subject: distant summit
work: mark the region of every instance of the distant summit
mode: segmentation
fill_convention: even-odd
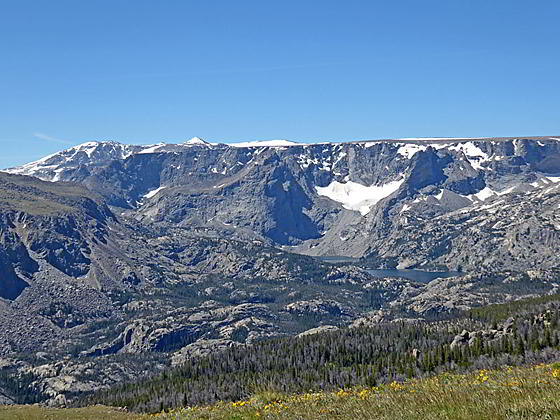
[[[189,140],[183,143],[185,145],[205,145],[210,146],[210,143],[209,143],[202,139],[198,137],[194,137]]]

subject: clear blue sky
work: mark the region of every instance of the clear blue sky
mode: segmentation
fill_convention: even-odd
[[[97,0],[0,0],[0,168],[36,159],[44,155],[88,140],[115,140],[127,143],[181,142],[193,136],[221,142],[283,138],[298,141],[314,141],[433,136],[491,136],[560,134],[560,1],[495,0],[384,1],[318,0],[281,1]]]

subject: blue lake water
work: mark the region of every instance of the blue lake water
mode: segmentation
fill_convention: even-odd
[[[446,278],[465,275],[465,273],[453,271],[428,271],[413,269],[367,269],[367,271],[375,277],[381,278],[396,277],[403,278],[417,282],[427,283],[437,278]],[[359,259],[350,257],[330,257],[319,257],[322,261],[332,263],[346,263],[359,265],[360,261]]]

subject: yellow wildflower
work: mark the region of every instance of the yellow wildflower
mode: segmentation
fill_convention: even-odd
[[[349,392],[346,391],[342,389],[341,389],[335,394],[339,397],[344,397],[349,395]]]
[[[393,382],[389,384],[389,386],[392,390],[397,391],[399,391],[405,389],[405,386],[402,384],[395,381],[393,381]]]

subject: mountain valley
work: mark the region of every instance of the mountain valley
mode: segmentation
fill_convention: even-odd
[[[64,404],[68,398],[179,365],[189,359],[268,339],[318,332],[351,325],[374,325],[406,320],[444,319],[473,307],[558,292],[560,262],[560,137],[531,138],[382,140],[346,143],[298,144],[285,141],[231,145],[208,143],[196,137],[185,143],[135,146],[111,142],[90,142],[0,173],[0,324],[0,393],[7,401]],[[422,283],[398,277],[377,278],[367,268],[457,271],[462,275]],[[330,262],[322,257],[351,257],[353,262]]]

